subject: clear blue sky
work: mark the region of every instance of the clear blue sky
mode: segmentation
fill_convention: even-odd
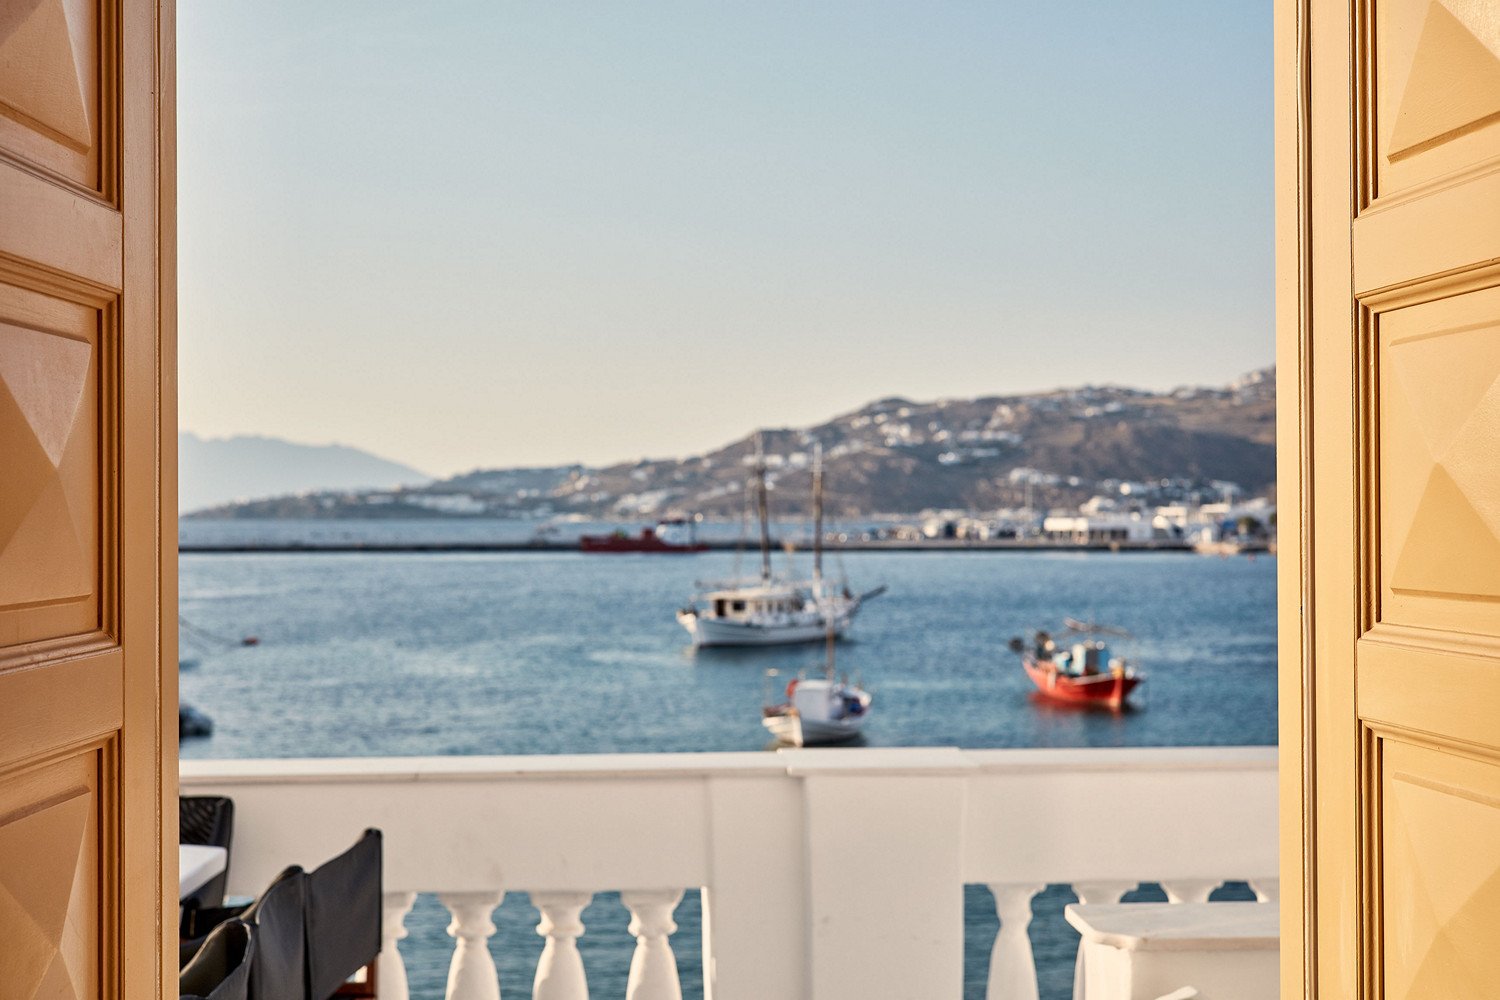
[[[756,427],[809,424],[885,395],[927,399],[1105,382],[1155,387],[1224,381],[1273,359],[1271,4],[1214,0],[1066,3],[416,3],[216,1],[180,4],[181,426],[203,434],[255,433],[356,445],[436,473],[487,466],[678,455],[717,445]]]

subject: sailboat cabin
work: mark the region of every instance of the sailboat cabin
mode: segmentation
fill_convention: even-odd
[[[804,589],[788,586],[770,585],[752,588],[740,588],[715,591],[705,595],[712,608],[712,617],[720,619],[758,620],[766,618],[800,613],[808,610],[811,597]]]

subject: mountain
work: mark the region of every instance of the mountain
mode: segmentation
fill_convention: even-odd
[[[842,516],[916,512],[926,509],[992,510],[1003,507],[1076,505],[1097,493],[1136,493],[1160,502],[1218,499],[1228,483],[1250,494],[1264,493],[1275,483],[1275,370],[1264,368],[1223,387],[1187,387],[1165,392],[1096,385],[1029,394],[924,402],[888,397],[812,427],[761,430],[776,513],[804,513],[809,506],[812,448],[818,442],[824,449],[830,511]],[[745,483],[756,437],[753,433],[709,453],[679,459],[643,460],[596,468],[577,466],[476,471],[413,490],[276,499],[204,513],[220,517],[330,516],[430,516],[435,513],[499,516],[577,516],[636,519],[672,511],[735,517],[745,508]]]
[[[384,489],[429,483],[432,478],[420,471],[352,447],[340,445],[305,445],[271,437],[243,436],[205,439],[187,431],[179,434],[179,511],[187,512],[287,494],[327,490]]]

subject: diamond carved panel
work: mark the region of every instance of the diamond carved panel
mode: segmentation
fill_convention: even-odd
[[[0,942],[0,994],[18,1000],[67,1000],[99,996],[102,963],[99,903],[104,856],[102,851],[97,751],[91,751],[31,772],[0,779]]]
[[[100,453],[100,406],[98,350],[101,315],[98,309],[7,286],[0,286],[0,453],[6,457],[0,499],[0,646],[82,633],[101,627],[99,595],[101,562]]]
[[[1500,635],[1500,461],[1500,290],[1487,290],[1398,310],[1379,316],[1380,424],[1379,496],[1380,562],[1383,584],[1381,620],[1421,626],[1471,629]]]
[[[1386,740],[1384,746],[1381,831],[1382,845],[1381,895],[1384,930],[1383,954],[1386,995],[1393,999],[1497,996],[1492,960],[1500,916],[1500,830],[1500,767],[1437,750]]]
[[[79,64],[79,51],[86,39],[79,37],[90,29],[75,6],[72,23],[62,0],[22,0],[0,7],[0,94],[13,114],[29,121],[77,149],[87,150],[93,140],[85,91],[88,66]]]
[[[0,148],[72,181],[97,190],[101,187],[102,112],[111,110],[103,98],[117,91],[110,78],[114,67],[100,41],[108,26],[99,0],[8,0],[0,5]]]
[[[1386,0],[1376,5],[1377,163],[1381,194],[1408,187],[1500,154],[1500,16],[1490,0]]]

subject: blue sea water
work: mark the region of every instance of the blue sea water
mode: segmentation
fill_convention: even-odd
[[[733,554],[585,556],[573,553],[449,554],[186,554],[181,558],[181,610],[195,630],[223,637],[224,643],[184,641],[184,653],[201,661],[181,677],[181,696],[216,720],[214,736],[183,743],[185,758],[759,750],[767,744],[758,719],[767,670],[818,669],[817,648],[692,652],[673,615],[699,580],[727,576],[735,569]],[[852,639],[839,645],[839,669],[860,674],[876,698],[866,742],[886,746],[1034,747],[1274,744],[1276,737],[1275,560],[1166,554],[952,552],[850,553],[833,562],[859,591],[886,583],[890,591],[863,610]],[[1128,628],[1140,638],[1120,648],[1149,673],[1135,710],[1120,716],[1054,708],[1036,700],[1004,642],[1059,623],[1064,615],[1093,618]],[[595,996],[622,995],[632,942],[618,898],[602,893],[584,915],[589,930],[580,943]],[[506,997],[526,997],[541,944],[527,897],[513,893],[497,913],[494,949]],[[1076,938],[1060,918],[1070,893],[1059,886],[1037,898],[1032,934],[1046,1000],[1068,997]],[[407,923],[412,935],[403,945],[415,997],[441,997],[451,943],[441,931],[448,915],[436,901],[423,896]],[[996,921],[987,889],[970,886],[966,894],[966,996],[981,997]],[[676,915],[681,929],[674,938],[687,996],[701,991],[698,899],[690,892]],[[260,638],[253,648],[231,644],[245,634]]]

